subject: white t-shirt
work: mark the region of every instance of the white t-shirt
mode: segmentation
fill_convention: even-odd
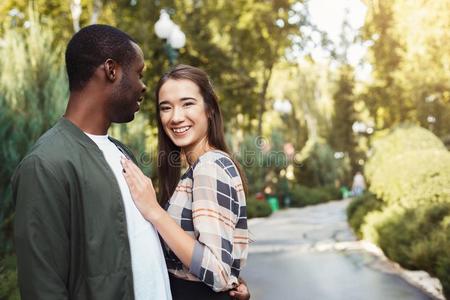
[[[84,133],[94,141],[103,153],[105,158],[113,172],[116,178],[120,188],[125,208],[129,241],[130,245],[135,299],[138,300],[148,300],[152,299],[171,300],[171,296],[169,279],[164,257],[158,235],[152,224],[145,220],[135,205],[130,192],[128,186],[122,173],[122,166],[120,160],[124,155],[117,147],[117,146],[108,139],[108,135],[95,135]]]

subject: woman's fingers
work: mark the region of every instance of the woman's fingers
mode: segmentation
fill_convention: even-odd
[[[138,192],[139,187],[139,183],[136,175],[134,170],[131,168],[130,164],[126,159],[122,159],[121,161],[123,169],[124,169],[124,176],[127,183],[129,187],[131,193],[134,194]],[[136,196],[138,195],[133,195]]]
[[[155,192],[152,184],[151,179],[144,175],[140,169],[136,165],[130,161],[126,159],[122,159],[121,163],[124,170],[124,176],[127,183],[134,202],[136,206],[144,217],[146,219],[150,221],[159,216],[161,212],[159,209],[161,208],[157,201]]]
[[[134,163],[127,159],[123,158],[121,162],[125,172],[124,173],[125,178],[133,195],[134,196],[139,199],[143,197],[146,193],[150,193],[154,192],[151,180],[142,173],[142,172]]]
[[[129,161],[126,163],[129,165],[133,175],[136,176],[136,179],[140,187],[145,187],[146,181],[146,177],[143,173],[133,162]]]
[[[125,159],[125,164],[127,167],[127,169],[132,177],[134,178],[137,185],[142,188],[143,187],[145,186],[146,181],[146,177],[142,172],[134,163],[127,159]]]

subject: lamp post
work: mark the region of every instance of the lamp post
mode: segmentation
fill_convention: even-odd
[[[163,9],[160,13],[160,19],[155,23],[154,28],[157,37],[165,41],[164,48],[168,57],[171,67],[175,63],[178,56],[178,49],[179,49],[185,46],[186,39],[185,34],[181,31],[180,27],[171,20],[169,15],[167,11]]]

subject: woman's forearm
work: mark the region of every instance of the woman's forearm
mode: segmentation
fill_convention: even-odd
[[[158,232],[170,248],[186,267],[190,267],[192,259],[195,244],[195,240],[182,229],[172,218],[166,211],[161,208],[149,221],[154,225]]]

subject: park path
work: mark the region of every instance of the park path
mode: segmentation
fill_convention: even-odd
[[[282,300],[297,299],[313,300],[317,299],[334,300],[362,299],[367,300],[406,300],[433,299],[421,290],[411,285],[398,275],[390,262],[380,255],[367,251],[367,247],[361,247],[362,243],[357,241],[346,221],[346,209],[350,199],[302,208],[293,208],[276,212],[269,218],[249,220],[250,237],[254,240],[250,247],[250,252],[247,264],[242,273],[243,278],[247,280],[253,300]]]

